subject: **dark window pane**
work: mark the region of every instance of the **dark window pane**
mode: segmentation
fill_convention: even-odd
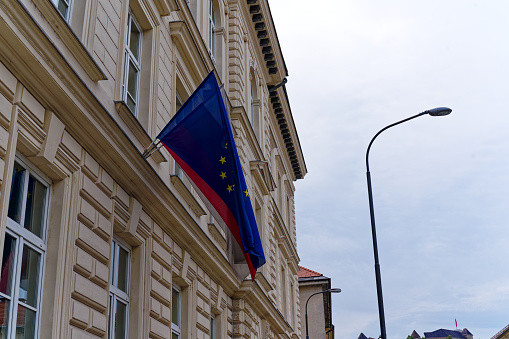
[[[127,306],[123,303],[118,300],[116,300],[116,304],[115,325],[115,329],[114,338],[117,339],[125,339],[126,334],[127,316]]]
[[[11,289],[14,271],[15,257],[15,248],[16,240],[8,234],[5,235],[2,263],[2,268],[0,282],[0,292],[10,296],[12,295]]]
[[[8,338],[7,337],[8,328],[9,320],[9,314],[10,300],[0,297],[0,339]]]
[[[121,290],[126,293],[128,292],[128,265],[129,255],[127,251],[120,247],[118,247],[118,266],[117,270],[118,274],[118,280],[117,287]]]
[[[20,224],[21,218],[22,207],[23,199],[23,181],[25,169],[15,162],[14,166],[10,197],[8,213],[8,217]]]
[[[130,50],[134,57],[138,62],[140,61],[139,56],[140,47],[141,39],[141,33],[137,26],[132,22],[131,22],[130,43],[130,47],[129,45]]]
[[[23,305],[18,305],[18,308],[16,324],[16,339],[31,339],[35,338],[35,333],[36,313],[33,311],[22,306]]]
[[[115,249],[116,247],[116,243],[114,242],[112,242],[111,251],[111,260],[110,279],[110,284],[113,285],[114,285],[114,277],[115,275],[114,270],[115,272],[116,253]]]
[[[180,326],[180,313],[179,315],[180,309],[180,304],[179,306],[180,300],[180,294],[178,290],[172,289],[172,298],[171,302],[172,312],[172,323],[177,324],[175,325]]]
[[[127,100],[127,105],[131,111],[132,113],[136,115],[136,105],[134,101],[134,99],[133,101],[129,94],[128,93]]]
[[[44,211],[45,197],[46,187],[34,177],[30,176],[29,179],[26,207],[24,225],[24,227],[39,237],[43,238],[42,237]]]
[[[127,90],[130,95],[134,98],[136,98],[137,87],[138,73],[138,72],[132,61],[133,60],[129,60],[128,81],[128,86]]]
[[[28,247],[24,245],[23,251],[21,269],[20,279],[19,296],[19,300],[31,306],[36,307],[37,305],[38,280],[39,270],[40,254]]]
[[[67,1],[60,0],[58,4],[58,9],[59,11],[66,20],[68,20],[68,11],[69,5],[65,2]]]

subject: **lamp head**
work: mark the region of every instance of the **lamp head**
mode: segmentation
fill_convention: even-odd
[[[438,107],[425,111],[425,113],[427,113],[431,116],[444,116],[450,114],[452,111],[453,110],[447,107]]]
[[[340,293],[341,291],[341,289],[339,288],[333,288],[329,289],[329,292],[334,293]]]

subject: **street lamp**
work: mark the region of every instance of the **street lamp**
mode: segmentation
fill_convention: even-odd
[[[428,114],[432,116],[444,116],[450,114],[452,110],[446,107],[440,107],[431,109],[389,125],[380,130],[371,140],[367,148],[366,155],[366,170],[368,191],[370,212],[374,255],[375,267],[375,273],[377,289],[378,304],[380,327],[381,335],[379,336],[383,339],[387,339],[386,333],[384,312],[382,291],[379,260],[378,255],[376,233],[374,211],[371,183],[368,158],[370,149],[375,139],[384,131],[392,127],[421,116]]]
[[[338,288],[332,288],[330,289],[329,289],[311,294],[308,298],[306,302],[305,309],[305,317],[306,335],[306,339],[309,339],[308,328],[308,317],[307,308],[309,300],[315,295],[325,293],[329,293],[327,292],[334,293],[340,293],[342,289]]]

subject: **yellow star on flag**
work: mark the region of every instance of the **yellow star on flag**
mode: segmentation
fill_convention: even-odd
[[[249,194],[247,188],[244,192],[246,196],[246,197],[250,195]]]
[[[234,186],[236,185],[228,185],[227,189],[230,194],[234,189]]]
[[[226,172],[221,172],[221,173],[220,177],[224,180],[226,177]]]
[[[223,165],[226,161],[225,157],[221,157],[219,161],[220,161]]]

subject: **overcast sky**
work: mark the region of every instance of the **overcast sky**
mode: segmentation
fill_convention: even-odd
[[[388,338],[404,338],[415,330],[421,335],[441,328],[455,329],[455,318],[460,329],[468,328],[476,339],[489,339],[509,322],[509,1],[429,0],[425,1],[333,0],[324,1],[270,0],[271,9],[289,73],[287,88],[309,174],[297,183],[296,200],[298,248],[302,265],[332,278],[332,286],[342,288],[342,293],[333,295],[333,321],[338,339],[356,339],[361,332],[375,338],[380,335],[378,315],[373,253],[365,170],[365,152],[370,139],[384,126],[437,106],[450,106],[454,111],[447,117],[423,116],[390,129],[379,136],[369,152]]]

